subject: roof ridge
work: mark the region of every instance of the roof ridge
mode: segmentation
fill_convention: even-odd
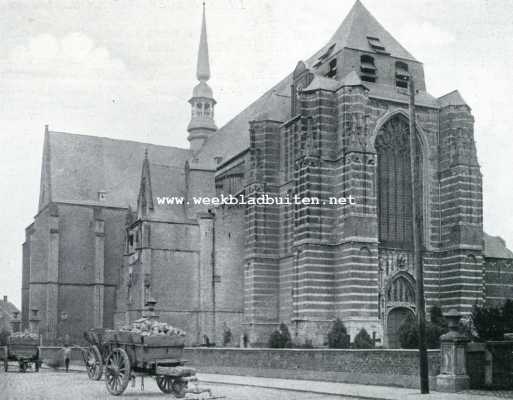
[[[68,135],[73,136],[79,136],[112,141],[118,142],[133,143],[142,145],[146,145],[170,149],[180,150],[186,152],[190,152],[190,150],[186,148],[183,148],[175,146],[170,146],[159,144],[148,142],[143,142],[134,140],[126,139],[121,139],[104,136],[97,136],[90,134],[86,134],[69,132],[50,130],[48,130],[49,135],[56,134]]]

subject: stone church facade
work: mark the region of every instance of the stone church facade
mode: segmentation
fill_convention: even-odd
[[[331,39],[312,57],[298,63],[288,76],[218,130],[214,117],[216,102],[208,84],[210,73],[205,14],[202,25],[197,68],[198,83],[190,100],[189,149],[184,149],[45,130],[39,212],[27,230],[24,246],[22,316],[26,325],[29,307],[41,309],[43,335],[50,342],[67,333],[76,339],[89,327],[115,327],[139,318],[147,300],[154,297],[161,318],[188,331],[190,344],[200,344],[206,339],[220,343],[225,330],[230,329],[235,343],[244,335],[251,345],[263,345],[280,322],[286,322],[297,342],[324,345],[329,328],[336,318],[343,320],[352,337],[363,327],[388,347],[397,347],[397,329],[407,315],[415,312],[415,272],[412,261],[412,232],[408,84],[415,85],[415,189],[421,194],[418,206],[422,211],[422,240],[426,307],[439,306],[468,313],[475,303],[498,303],[513,296],[513,255],[501,240],[483,233],[482,178],[476,152],[471,109],[456,90],[436,99],[426,91],[423,66],[380,25],[358,0]],[[194,205],[193,198],[223,195],[319,199],[319,203],[283,204]],[[182,196],[185,204],[159,204],[163,196]],[[353,197],[356,204],[330,204],[330,198]]]

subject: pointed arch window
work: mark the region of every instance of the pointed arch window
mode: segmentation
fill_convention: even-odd
[[[377,178],[378,202],[378,236],[381,245],[391,248],[411,249],[413,237],[412,230],[412,214],[411,199],[412,194],[410,164],[409,127],[406,117],[399,115],[394,117],[384,124],[376,138],[375,146],[378,158]],[[422,194],[422,163],[419,139],[415,138],[416,147],[415,151],[416,157],[416,173],[415,186]]]

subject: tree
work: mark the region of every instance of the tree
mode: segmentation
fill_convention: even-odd
[[[443,316],[442,309],[438,306],[435,305],[430,308],[430,319],[432,324],[439,326],[444,329],[443,330],[447,331],[448,328],[447,321]]]
[[[502,307],[485,307],[474,305],[472,312],[472,321],[477,337],[478,341],[497,340],[502,340],[504,337],[505,325],[509,325],[509,321],[505,323],[504,318],[505,310],[508,314],[510,312],[509,307],[511,307],[508,302],[508,309],[504,310],[506,304]]]
[[[363,327],[355,337],[354,342],[354,348],[361,349],[369,349],[374,347],[374,343],[371,337],[365,329]]]
[[[347,332],[346,328],[341,320],[337,318],[328,334],[328,346],[331,348],[337,348],[341,349],[344,348],[348,348],[350,344],[350,338]]]
[[[511,299],[507,299],[503,305],[502,312],[504,323],[504,332],[507,333],[513,333],[513,300]]]

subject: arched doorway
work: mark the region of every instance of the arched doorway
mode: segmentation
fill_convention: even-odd
[[[411,309],[404,307],[393,308],[388,314],[387,321],[387,329],[386,327],[387,336],[388,348],[400,348],[399,335],[399,329],[402,324],[409,318],[414,318],[414,315]]]

